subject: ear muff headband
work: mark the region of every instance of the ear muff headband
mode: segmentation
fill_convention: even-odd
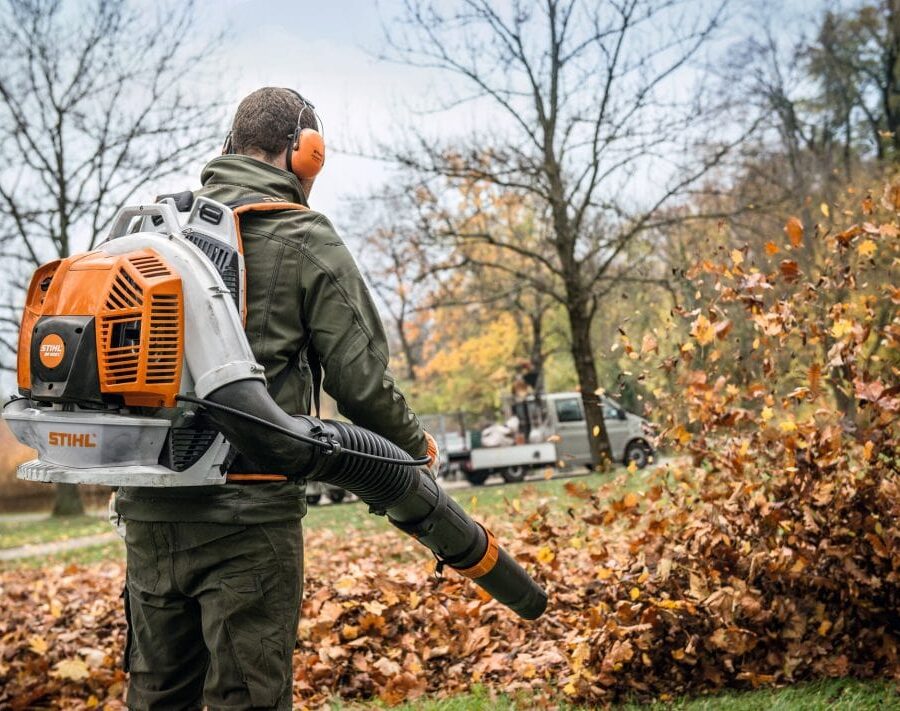
[[[297,92],[289,89],[299,98],[302,103],[295,130],[290,137],[290,141],[286,154],[286,168],[302,180],[315,178],[324,166],[325,156],[324,130],[309,128],[302,128],[301,123],[304,113],[308,110],[312,112],[318,127],[323,129],[322,123],[315,110],[314,105]]]
[[[229,130],[224,141],[222,149],[222,155],[229,155],[234,153],[233,144],[233,131]]]

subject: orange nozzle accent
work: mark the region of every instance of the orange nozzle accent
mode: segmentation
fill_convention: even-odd
[[[473,580],[477,579],[485,575],[493,569],[497,562],[499,557],[499,546],[493,533],[483,525],[479,524],[484,531],[487,537],[487,548],[481,560],[473,566],[463,569],[455,568],[459,573]]]

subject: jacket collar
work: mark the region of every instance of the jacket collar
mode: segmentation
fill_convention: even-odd
[[[259,192],[285,201],[298,203],[308,206],[307,201],[299,180],[295,175],[271,165],[243,155],[234,154],[216,157],[205,166],[201,174],[202,186],[227,185],[241,187],[254,192]]]

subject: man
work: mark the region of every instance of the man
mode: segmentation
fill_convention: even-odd
[[[208,709],[291,708],[291,660],[299,617],[302,576],[301,518],[305,512],[304,486],[253,474],[252,452],[244,452],[228,469],[238,473],[224,486],[168,489],[121,488],[116,496],[116,511],[126,521],[127,575],[125,598],[129,629],[125,655],[130,677],[127,704],[133,709]],[[436,467],[437,449],[407,405],[388,368],[388,350],[384,328],[352,256],[325,216],[309,210],[246,213],[240,221],[247,276],[247,334],[257,361],[265,367],[271,395],[290,414],[310,413],[314,380],[309,357],[324,370],[324,387],[347,418],[388,438],[416,458],[429,453]],[[291,173],[293,141],[302,129],[318,129],[313,106],[291,89],[263,88],[243,99],[236,112],[225,155],[212,160],[201,172],[202,188],[195,193],[228,204],[262,199],[306,205],[315,179]]]

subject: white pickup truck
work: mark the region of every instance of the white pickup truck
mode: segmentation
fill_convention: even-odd
[[[491,474],[498,473],[508,482],[522,481],[529,469],[545,466],[571,466],[591,464],[589,436],[580,393],[576,392],[548,393],[540,398],[531,397],[523,404],[517,406],[517,417],[527,415],[531,426],[527,443],[493,447],[480,446],[479,436],[470,436],[471,447],[463,468],[469,483],[482,485]],[[611,399],[603,398],[604,420],[611,445],[613,460],[627,464],[633,461],[640,468],[647,465],[653,453],[651,444],[652,426],[643,418],[627,412]]]

